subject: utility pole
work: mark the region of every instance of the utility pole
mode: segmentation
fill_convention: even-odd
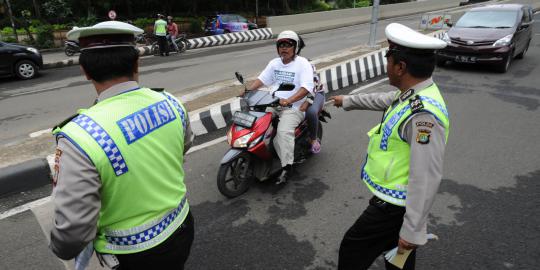
[[[372,13],[370,29],[370,35],[369,42],[368,46],[372,48],[376,46],[375,43],[377,27],[379,10],[379,0],[373,0]]]
[[[16,43],[18,43],[18,36],[16,31],[15,24],[13,17],[13,12],[12,14],[11,6],[9,0],[5,0],[7,6],[8,14],[8,15],[10,19],[14,34],[15,35]]]
[[[256,5],[255,10],[255,23],[258,24],[258,0],[255,1],[255,7]]]

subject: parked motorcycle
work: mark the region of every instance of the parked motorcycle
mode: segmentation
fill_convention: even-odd
[[[178,47],[178,51],[177,52],[171,41],[168,37],[167,41],[167,43],[169,47],[169,52],[175,52],[181,53],[186,51],[188,46],[188,42],[186,36],[186,34],[179,34],[174,41],[176,43]],[[160,53],[159,46],[157,40],[152,43],[151,51],[153,55],[159,55]]]
[[[217,178],[217,185],[220,192],[226,197],[233,198],[245,193],[250,188],[250,182],[254,180],[264,181],[275,177],[281,170],[281,164],[273,146],[273,140],[276,134],[279,117],[265,110],[269,107],[280,108],[279,99],[274,94],[278,91],[291,91],[296,87],[292,84],[282,84],[273,91],[266,91],[260,90],[246,91],[242,98],[248,104],[247,109],[235,113],[232,118],[233,123],[227,134],[228,143],[231,147],[221,160]],[[310,149],[310,145],[306,119],[295,129],[295,143],[294,158],[296,164],[312,155]],[[319,116],[319,121],[326,122],[325,116],[330,117],[329,113],[320,111]],[[323,129],[320,122],[317,133],[317,138],[321,141],[323,134]],[[243,76],[236,71],[237,80],[244,84]]]
[[[79,43],[75,41],[70,40],[66,40],[64,43],[65,47],[65,54],[68,56],[72,56],[76,53],[79,53],[80,51]]]
[[[136,36],[135,39],[136,44],[140,44],[145,45],[147,46],[152,44],[152,40],[149,35],[145,34],[147,33],[143,33]]]

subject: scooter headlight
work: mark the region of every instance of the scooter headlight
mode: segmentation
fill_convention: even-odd
[[[255,146],[263,139],[264,135],[260,135],[260,136],[251,142],[249,146],[251,148]]]
[[[444,33],[442,37],[442,40],[448,44],[451,44],[451,40],[448,34],[446,33]]]
[[[233,147],[240,148],[246,148],[247,146],[248,141],[250,140],[254,133],[255,132],[251,132],[251,133],[245,135],[235,140],[233,144]]]
[[[227,133],[227,141],[229,145],[231,145],[232,137],[232,126]]]
[[[502,46],[506,46],[510,44],[512,40],[513,36],[513,34],[510,34],[500,39],[495,42],[494,42],[492,46],[495,47]]]

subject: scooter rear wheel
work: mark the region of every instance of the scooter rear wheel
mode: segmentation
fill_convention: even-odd
[[[217,181],[217,185],[220,192],[225,196],[229,198],[233,198],[241,195],[249,189],[252,176],[250,165],[251,157],[248,153],[242,153],[233,159],[228,162],[221,165],[218,172]]]

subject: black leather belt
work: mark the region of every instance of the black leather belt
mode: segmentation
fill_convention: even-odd
[[[372,205],[382,209],[390,209],[401,210],[405,210],[405,207],[400,206],[389,203],[383,200],[376,196],[374,196],[369,200],[370,205]]]

